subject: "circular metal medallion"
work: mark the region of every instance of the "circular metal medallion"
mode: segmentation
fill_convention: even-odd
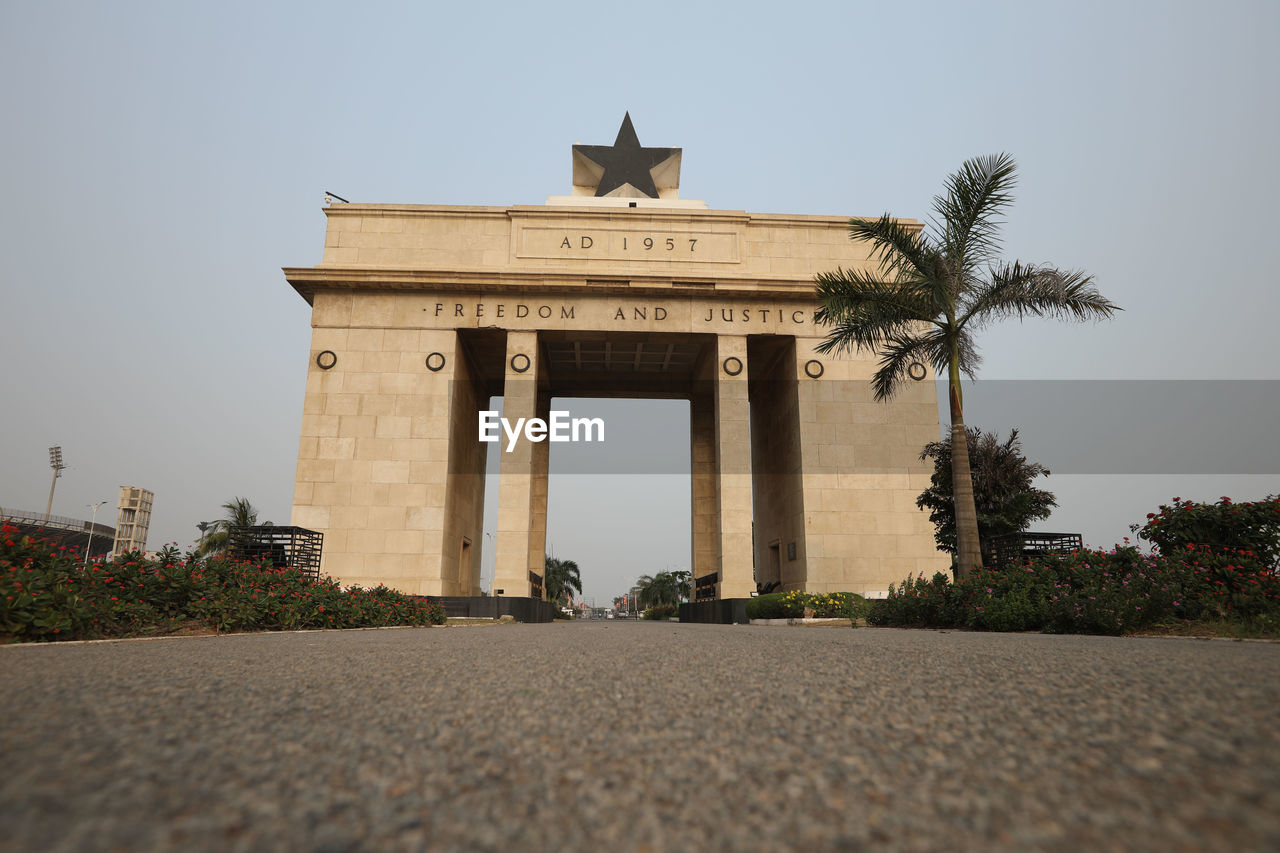
[[[438,372],[445,366],[445,359],[444,355],[438,352],[431,352],[426,358],[425,363],[427,368],[433,372]]]
[[[916,381],[921,381],[927,376],[927,370],[925,366],[918,362],[913,362],[908,368],[908,374],[910,378]]]
[[[522,353],[518,353],[512,357],[510,364],[513,370],[519,373],[527,372],[531,365],[531,361],[528,355]]]
[[[335,366],[337,361],[336,353],[326,350],[319,353],[316,358],[317,365],[323,370],[328,370]]]
[[[743,366],[742,362],[738,357],[730,356],[723,361],[723,369],[726,374],[732,376],[738,375],[742,372]]]
[[[805,363],[804,368],[805,373],[811,378],[816,379],[821,377],[824,372],[824,367],[820,361],[811,359]]]

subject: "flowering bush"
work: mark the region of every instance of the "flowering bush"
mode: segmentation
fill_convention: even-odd
[[[865,615],[865,600],[862,596],[847,592],[814,593],[790,592],[783,595],[789,609],[793,609],[798,605],[801,616],[806,608],[812,609],[815,618],[858,618]]]
[[[441,605],[385,588],[343,590],[334,579],[312,579],[296,570],[273,568],[269,562],[247,563],[220,557],[211,559],[181,558],[175,549],[166,549],[153,561],[131,553],[109,562],[95,561],[85,565],[75,550],[18,534],[17,528],[7,525],[0,529],[0,634],[18,640],[73,639],[120,636],[147,632],[185,620],[197,620],[221,631],[440,624],[445,620]]]
[[[786,593],[766,593],[750,599],[746,604],[746,614],[749,619],[766,619],[800,617],[803,608],[793,608],[789,605],[783,603]]]
[[[811,593],[793,591],[784,593],[769,593],[750,599],[746,606],[747,617],[753,619],[801,618],[806,608],[811,609],[816,618],[859,618],[865,614],[865,598],[849,592]]]
[[[1254,502],[1233,503],[1229,497],[1224,496],[1214,503],[1198,503],[1174,497],[1172,505],[1160,505],[1158,513],[1149,513],[1143,526],[1131,525],[1139,539],[1150,542],[1163,554],[1170,554],[1191,545],[1238,551],[1252,551],[1263,564],[1274,569],[1280,569],[1280,496],[1273,495]]]
[[[867,620],[873,625],[904,627],[967,627],[980,630],[1007,631],[1038,630],[1055,633],[1121,634],[1169,622],[1226,619],[1245,622],[1272,630],[1280,626],[1280,575],[1249,551],[1204,545],[1186,547],[1157,555],[1146,555],[1127,545],[1108,551],[1085,550],[1066,556],[1048,555],[1000,570],[984,569],[954,584],[940,573],[929,580],[910,577],[900,585],[891,586],[888,598],[873,603]]]

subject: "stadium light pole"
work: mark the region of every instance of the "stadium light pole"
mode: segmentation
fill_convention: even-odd
[[[99,508],[107,502],[106,499],[95,504],[85,505],[92,508],[92,515],[89,539],[86,548],[84,565],[86,568],[90,557],[94,528],[96,525],[96,514]]]
[[[53,446],[49,448],[50,466],[53,470],[53,474],[52,483],[44,520],[48,522],[50,518],[56,482],[62,471],[66,466],[63,463],[61,446]]]

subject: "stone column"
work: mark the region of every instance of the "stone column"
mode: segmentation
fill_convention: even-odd
[[[449,415],[448,476],[445,486],[444,535],[442,543],[442,595],[473,596],[479,594],[483,544],[483,524],[486,458],[491,445],[477,440],[478,414],[487,397],[463,341],[459,338],[445,368],[454,367]],[[434,420],[426,420],[420,425],[425,428],[434,428]],[[415,418],[415,430],[419,425]]]
[[[799,404],[799,376],[812,387],[814,381],[797,366],[795,338],[787,335],[774,335],[751,340],[749,368],[750,372],[752,475],[756,579],[758,583],[779,582],[779,591],[805,590],[807,582],[804,489]]]
[[[543,577],[543,598],[546,599],[545,580],[546,535],[548,508],[549,441],[543,441],[532,445],[530,510],[531,520],[528,547],[527,563],[530,570]],[[537,396],[536,416],[544,421],[548,421],[550,417],[550,392],[540,391]]]
[[[334,327],[350,321],[332,308],[337,295],[317,295],[314,332],[302,423],[292,523],[325,533],[322,571],[348,585],[374,586],[380,583],[409,594],[442,595],[445,591],[443,553],[456,554],[457,538],[445,541],[446,496],[451,448],[449,415],[462,362],[457,356],[457,333],[453,330],[412,330]],[[388,305],[389,296],[369,294],[347,301],[354,322],[365,322]],[[425,359],[433,352],[447,355],[441,371],[428,370]],[[335,358],[327,370],[317,365],[317,357],[327,350]],[[474,422],[468,435],[474,441]]]
[[[718,504],[720,569],[719,598],[743,598],[755,591],[752,545],[751,456],[749,438],[749,420],[747,354],[747,340],[745,336],[718,335],[715,348],[714,383],[717,470],[718,476],[717,492]]]
[[[535,447],[545,446],[545,442],[536,444],[521,437],[507,453],[507,437],[503,434],[500,452],[500,469],[494,590],[503,590],[503,595],[521,597],[530,595],[529,556],[533,548],[535,476]],[[518,418],[538,417],[538,389],[539,351],[536,331],[509,331],[507,337],[505,371],[503,417],[514,426]],[[522,371],[515,369],[524,366],[527,359],[527,368]]]
[[[691,484],[692,575],[695,579],[719,571],[719,526],[718,515],[715,410],[714,397],[708,392],[712,385],[710,369],[705,377],[695,382],[695,391],[690,402]],[[713,358],[708,357],[708,367],[714,367]]]
[[[839,358],[817,352],[821,337],[797,338],[798,407],[803,477],[805,591],[812,592],[848,591],[877,597],[912,574],[925,577],[948,569],[949,556],[937,551],[929,516],[915,505],[916,497],[930,485],[932,465],[919,459],[920,448],[939,437],[937,398],[931,370],[921,382],[907,381],[891,401],[876,401],[871,381],[878,365],[873,355],[858,353]],[[809,360],[821,371],[818,379],[804,373]]]

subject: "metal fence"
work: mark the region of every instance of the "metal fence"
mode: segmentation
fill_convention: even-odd
[[[314,578],[319,578],[323,539],[322,533],[298,527],[267,525],[264,526],[234,527],[229,528],[227,554],[234,559],[251,561],[270,560],[275,568],[294,568]]]
[[[705,601],[714,600],[716,596],[716,585],[719,580],[719,576],[718,572],[714,572],[694,578],[694,601]]]
[[[989,556],[984,553],[984,562],[988,562],[992,567],[1005,567],[1020,559],[1049,554],[1068,554],[1083,549],[1082,534],[1068,533],[1036,532],[1024,532],[992,538],[984,549],[989,551]]]
[[[51,541],[55,546],[64,546],[84,555],[86,549],[91,549],[88,556],[92,559],[99,559],[107,556],[113,548],[116,530],[108,525],[63,516],[51,515],[46,519],[44,513],[15,509],[0,509],[0,521],[15,526],[20,534]]]
[[[19,525],[44,528],[51,531],[56,530],[76,531],[87,533],[92,529],[95,537],[102,536],[114,537],[115,529],[109,525],[90,521],[57,515],[50,515],[46,517],[44,513],[20,509],[0,508],[0,519]]]

